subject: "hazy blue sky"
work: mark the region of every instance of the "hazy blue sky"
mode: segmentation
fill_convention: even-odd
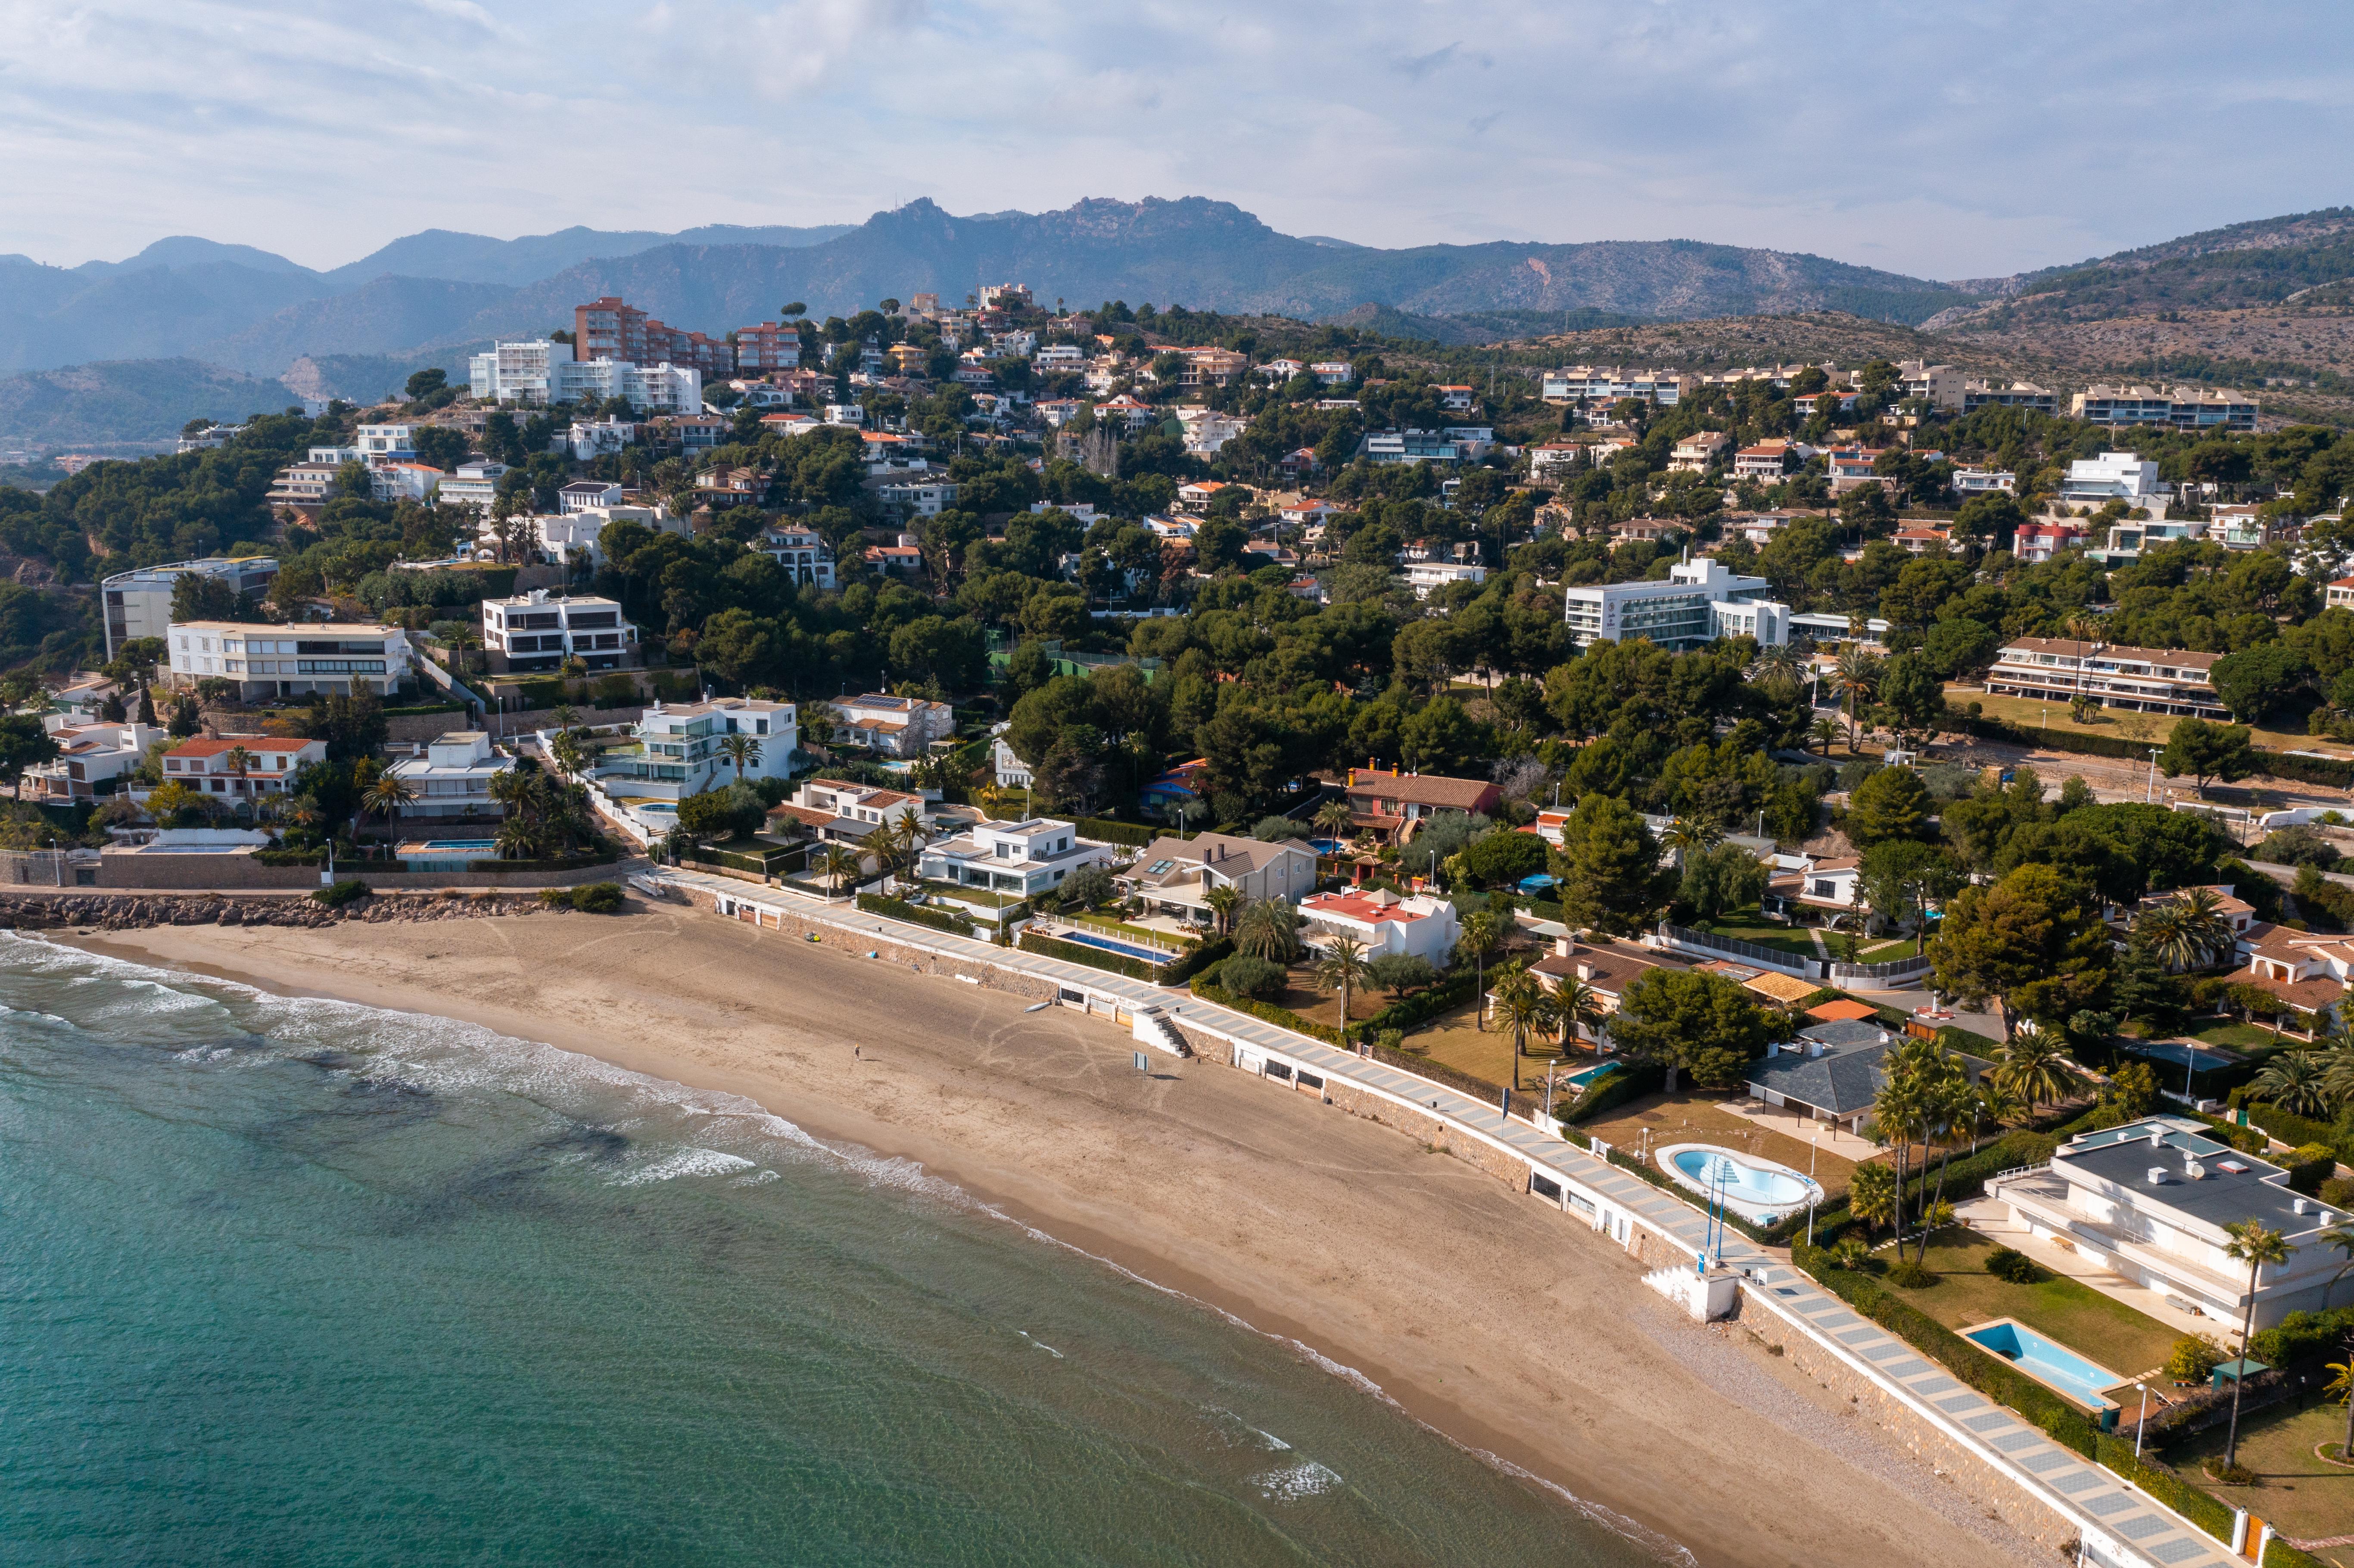
[[[509,236],[561,228],[852,221],[919,194],[959,212],[1060,207],[1079,197],[1199,195],[1233,200],[1280,229],[1379,243],[1689,238],[1803,250],[1927,276],[1980,276],[2067,261],[2227,222],[2354,201],[2354,29],[2343,3],[1766,3],[1689,0],[1344,4],[891,0],[0,0],[0,248],[61,263],[122,256],[174,232],[257,245],[325,267],[428,226]]]

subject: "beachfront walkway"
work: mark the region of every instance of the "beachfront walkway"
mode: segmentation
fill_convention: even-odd
[[[834,902],[683,869],[653,868],[647,878],[886,938],[896,945],[1037,975],[1069,990],[1116,998],[1130,1009],[1158,1005],[1184,1030],[1204,1030],[1416,1107],[1593,1192],[1697,1257],[1707,1242],[1708,1223],[1702,1212],[1605,1160],[1473,1097],[1181,992],[1095,969],[866,914],[846,900]],[[2239,1560],[2213,1538],[1967,1386],[1850,1308],[1777,1255],[1729,1233],[1718,1252],[1721,1263],[1749,1276],[1750,1298],[1812,1337],[2054,1510],[2133,1553],[2092,1560],[2153,1563],[2165,1568],[2227,1568]]]

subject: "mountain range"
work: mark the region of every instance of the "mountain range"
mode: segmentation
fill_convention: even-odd
[[[103,400],[81,371],[133,376],[137,417],[108,423],[111,440],[164,408],[175,378],[216,399],[246,378],[313,395],[373,397],[424,364],[459,369],[467,352],[502,336],[537,335],[569,323],[576,303],[612,293],[680,327],[718,333],[775,316],[781,302],[799,300],[819,317],[928,291],[957,302],[984,282],[1023,281],[1040,301],[1087,305],[1110,299],[1279,314],[1450,344],[1490,342],[1630,323],[1829,312],[1929,331],[2007,334],[2158,313],[2319,307],[2341,301],[2354,274],[2354,209],[2338,208],[2234,226],[2067,267],[2001,278],[1938,282],[1804,254],[1679,240],[1441,245],[1390,249],[1280,233],[1229,202],[1191,198],[1081,201],[1062,211],[954,216],[927,198],[874,216],[859,226],[710,226],[672,233],[576,228],[506,240],[438,229],[404,237],[354,262],[320,271],[257,248],[175,236],[122,261],[50,268],[19,256],[0,257],[0,372],[76,373],[74,397],[10,394],[0,380],[0,438],[30,436],[10,408],[91,408]],[[135,375],[121,366],[175,361],[170,372]],[[2200,351],[2225,364],[2231,339]],[[66,427],[39,420],[44,440]]]

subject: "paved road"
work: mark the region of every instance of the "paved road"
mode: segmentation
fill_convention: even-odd
[[[1750,1276],[1753,1298],[1797,1329],[1803,1329],[1981,1453],[1991,1464],[2057,1510],[2107,1535],[2132,1554],[2115,1559],[2176,1568],[2228,1568],[2234,1561],[2225,1545],[1955,1379],[1949,1372],[1856,1313],[1788,1263],[1787,1251],[1764,1249],[1735,1234],[1712,1234],[1706,1214],[1681,1199],[1527,1122],[1505,1118],[1496,1105],[1192,996],[1101,970],[864,914],[850,905],[682,869],[659,868],[642,874],[889,938],[895,943],[1030,973],[1136,1006],[1159,1005],[1174,1016],[1181,1029],[1200,1029],[1257,1047],[1299,1065],[1417,1107],[1594,1194],[1696,1257],[1712,1245],[1721,1263]]]

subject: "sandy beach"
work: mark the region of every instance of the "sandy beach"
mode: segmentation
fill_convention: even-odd
[[[65,938],[92,949],[290,991],[465,1019],[675,1081],[743,1094],[821,1138],[910,1159],[1035,1228],[1355,1368],[1421,1421],[1688,1547],[1702,1563],[1831,1567],[1922,1563],[1965,1568],[2048,1557],[1851,1407],[1735,1328],[1701,1329],[1642,1287],[1635,1260],[1579,1224],[1397,1133],[1223,1067],[1157,1058],[1149,1078],[1134,1071],[1130,1043],[1107,1022],[806,944],[698,912],[661,908],[613,917],[567,915],[298,929],[183,927]]]

